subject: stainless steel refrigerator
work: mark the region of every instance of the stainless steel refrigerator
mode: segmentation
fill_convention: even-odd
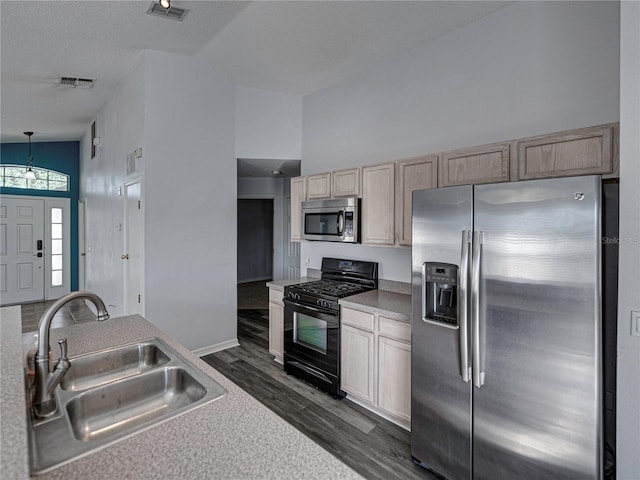
[[[601,181],[599,176],[589,176],[424,190],[413,193],[412,307],[412,455],[414,461],[451,480],[475,479],[542,480],[598,479],[602,477],[601,310]]]

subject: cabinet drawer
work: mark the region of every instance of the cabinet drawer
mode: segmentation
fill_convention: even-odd
[[[410,324],[391,319],[383,316],[379,316],[379,333],[384,336],[397,339],[402,341],[409,342],[411,341],[411,326]]]
[[[343,307],[341,310],[341,321],[343,324],[350,325],[373,333],[374,327],[374,315],[372,314],[359,311]]]
[[[281,291],[276,290],[270,287],[269,292],[269,302],[272,303],[278,303],[282,304],[283,303],[283,299],[284,293]]]

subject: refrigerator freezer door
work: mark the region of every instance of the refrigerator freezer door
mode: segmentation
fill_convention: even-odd
[[[459,274],[467,269],[461,264],[463,232],[472,230],[472,186],[416,191],[413,195],[412,302],[413,319],[412,324],[412,455],[416,461],[450,479],[471,479],[471,429],[471,382],[464,382],[462,375],[460,340],[460,329],[445,324],[431,323],[423,320],[423,265],[427,262],[432,262],[457,265]]]
[[[474,230],[483,232],[480,290],[480,367],[485,374],[483,385],[473,392],[473,479],[537,479],[580,480],[601,478],[601,460],[600,271],[600,177],[574,177],[475,187]]]

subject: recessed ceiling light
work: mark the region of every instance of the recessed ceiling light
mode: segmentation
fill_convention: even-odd
[[[146,13],[152,15],[160,16],[166,18],[174,20],[182,21],[189,10],[170,5],[170,0],[160,0],[162,1],[153,0],[149,6]],[[167,7],[163,6],[167,4]]]

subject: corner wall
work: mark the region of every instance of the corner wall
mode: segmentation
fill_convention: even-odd
[[[145,282],[146,290],[145,317],[191,350],[200,350],[228,342],[237,342],[236,219],[235,92],[234,87],[198,58],[147,50],[145,57],[144,137],[146,217],[145,244]]]
[[[620,109],[620,220],[618,333],[617,390],[617,480],[640,480],[640,336],[631,335],[631,311],[640,311],[640,113],[640,2],[622,1],[621,6]]]
[[[100,144],[96,149],[96,156],[91,159],[91,138],[90,125],[80,143],[80,200],[85,203],[85,267],[86,289],[97,293],[107,305],[112,317],[124,315],[124,263],[120,256],[124,253],[124,232],[116,227],[124,223],[124,197],[117,191],[129,178],[126,173],[127,154],[144,144],[144,97],[145,79],[142,57],[127,75],[95,119],[97,135],[100,139]],[[142,162],[139,167],[144,170]]]

